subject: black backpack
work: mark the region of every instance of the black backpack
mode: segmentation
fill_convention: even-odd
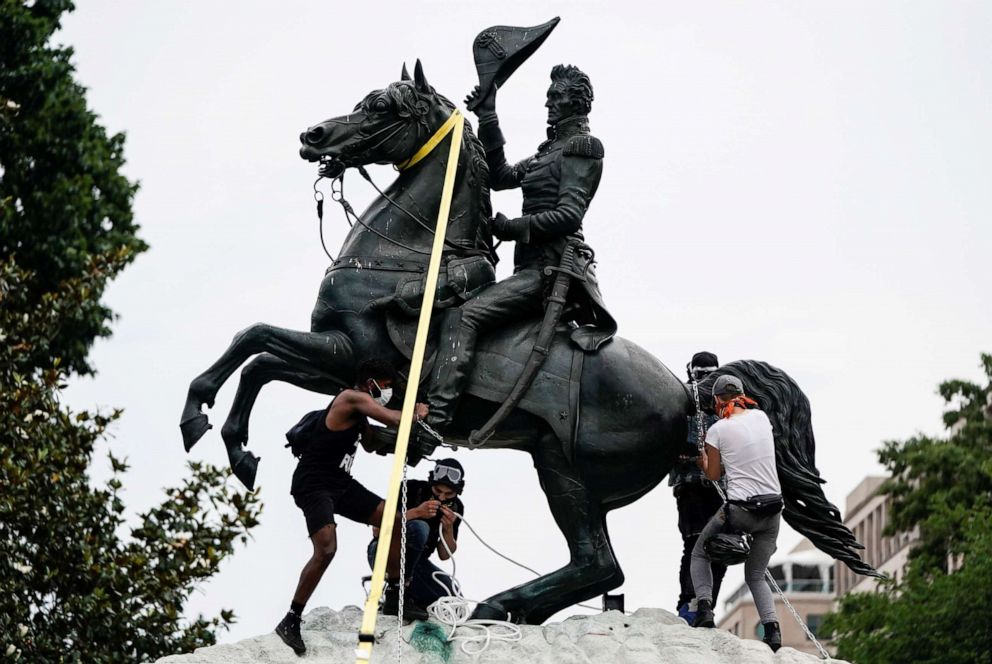
[[[285,435],[288,442],[285,447],[290,448],[291,453],[298,458],[304,454],[309,446],[313,436],[314,428],[326,418],[327,408],[309,412],[302,417],[299,422],[292,427]]]

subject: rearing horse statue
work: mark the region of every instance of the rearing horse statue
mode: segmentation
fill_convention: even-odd
[[[512,619],[538,625],[557,611],[622,585],[624,578],[606,530],[606,513],[643,497],[668,474],[687,438],[687,417],[696,410],[684,385],[657,358],[621,336],[592,354],[572,346],[567,325],[560,328],[548,358],[526,396],[485,446],[517,449],[530,453],[553,515],[569,546],[571,560],[562,568],[489,598],[476,609],[475,617]],[[231,411],[221,431],[234,475],[253,489],[258,460],[247,448],[249,415],[260,389],[271,380],[285,381],[316,393],[334,394],[352,383],[354,368],[360,358],[381,357],[401,366],[408,364],[448,151],[436,148],[414,166],[405,169],[357,220],[321,283],[309,333],[258,323],[237,334],[223,355],[191,383],[180,423],[187,452],[211,428],[201,406],[212,406],[217,392],[235,370],[245,364]],[[432,89],[418,62],[412,79],[403,68],[402,79],[368,95],[350,113],[313,126],[301,135],[301,156],[313,162],[326,158],[348,168],[372,163],[402,165],[447,121],[455,106]],[[466,122],[455,184],[436,305],[437,312],[459,304],[493,282],[488,171],[481,146]],[[786,518],[819,546],[861,573],[871,573],[853,550],[859,546],[820,491],[812,456],[812,434],[775,431],[781,462],[793,470],[782,484],[787,498]],[[469,433],[487,421],[506,397],[528,357],[540,320],[520,322],[481,340],[476,365],[444,442],[465,446]],[[778,388],[773,394],[800,392],[786,375],[761,373]],[[784,422],[803,405],[785,404]],[[764,409],[775,411],[776,403],[761,403]]]

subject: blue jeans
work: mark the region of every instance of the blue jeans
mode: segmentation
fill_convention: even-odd
[[[407,521],[407,530],[406,577],[410,582],[408,593],[414,602],[423,607],[427,607],[441,597],[455,594],[451,577],[443,572],[428,559],[432,552],[425,550],[429,529],[428,524],[421,520]],[[369,543],[367,553],[370,566],[374,566],[374,562],[379,541],[377,537]],[[394,532],[393,537],[400,537],[400,532]],[[438,581],[444,584],[447,588],[442,588]]]

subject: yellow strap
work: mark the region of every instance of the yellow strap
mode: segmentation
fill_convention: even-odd
[[[422,303],[405,396],[403,402],[394,455],[394,463],[383,514],[369,597],[366,603],[360,634],[368,637],[374,634],[389,552],[403,471],[405,465],[417,394],[417,387],[420,383],[429,326],[435,297],[444,240],[450,212],[454,184],[463,132],[464,117],[456,109],[449,120],[453,128],[449,154]],[[371,658],[373,641],[360,641],[356,653],[356,664],[368,664]]]
[[[431,153],[444,138],[450,133],[457,123],[461,126],[463,122],[463,117],[459,111],[455,108],[449,117],[417,152],[411,157],[397,166],[400,171],[408,169],[418,163]]]

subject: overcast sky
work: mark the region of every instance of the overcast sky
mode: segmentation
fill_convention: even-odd
[[[133,3],[86,1],[69,17],[57,39],[75,47],[75,64],[91,105],[110,132],[126,131],[127,175],[141,183],[134,210],[150,249],[111,286],[105,299],[120,315],[112,338],[94,346],[95,379],[74,380],[67,397],[73,408],[125,408],[109,446],[133,463],[124,485],[129,508],[146,510],[187,473],[178,422],[189,381],[217,358],[237,331],[257,321],[305,330],[327,260],[319,245],[311,188],[316,168],[297,157],[301,130],[352,108],[365,94],[398,78],[402,63],[420,58],[437,91],[459,101],[476,82],[470,43],[478,32],[493,24],[534,25],[560,14],[558,29],[501,90],[498,107],[511,158],[527,157],[545,135],[544,97],[551,65],[571,62],[589,73],[597,95],[590,121],[606,152],[603,180],[583,226],[597,253],[602,290],[624,337],[635,340],[679,373],[695,350],[715,351],[722,361],[751,358],[769,361],[793,375],[812,401],[818,465],[829,497],[839,505],[864,476],[881,471],[874,452],[882,441],[941,431],[937,383],[951,376],[979,380],[979,352],[992,350],[989,275],[992,150],[992,6],[979,2],[603,2]],[[254,536],[191,601],[190,614],[234,607],[240,621],[222,642],[270,631],[287,609],[301,567],[311,553],[303,518],[288,493],[294,460],[283,447],[285,429],[327,398],[273,383],[256,402],[249,447],[263,458],[257,479],[266,508]],[[464,450],[466,516],[502,553],[549,572],[567,561],[567,554],[525,453]],[[680,543],[672,494],[665,485],[609,517],[611,533],[626,579],[627,606],[675,608]],[[338,554],[309,606],[361,604],[368,528],[341,520]],[[488,552],[463,529],[458,556],[460,578],[467,595],[480,600],[529,577]],[[190,456],[225,465],[219,430],[235,391],[233,378],[209,414],[215,426]],[[359,457],[353,474],[384,496],[391,459]],[[327,244],[335,253],[347,228],[336,207],[327,207]],[[514,217],[520,211],[519,191],[494,194],[494,208]],[[352,175],[347,193],[358,210],[371,201],[368,185]],[[800,538],[784,530],[778,548],[786,552]],[[511,270],[511,247],[504,248],[501,277]],[[392,172],[376,167],[372,175],[385,185]],[[102,456],[93,475],[107,475]]]

